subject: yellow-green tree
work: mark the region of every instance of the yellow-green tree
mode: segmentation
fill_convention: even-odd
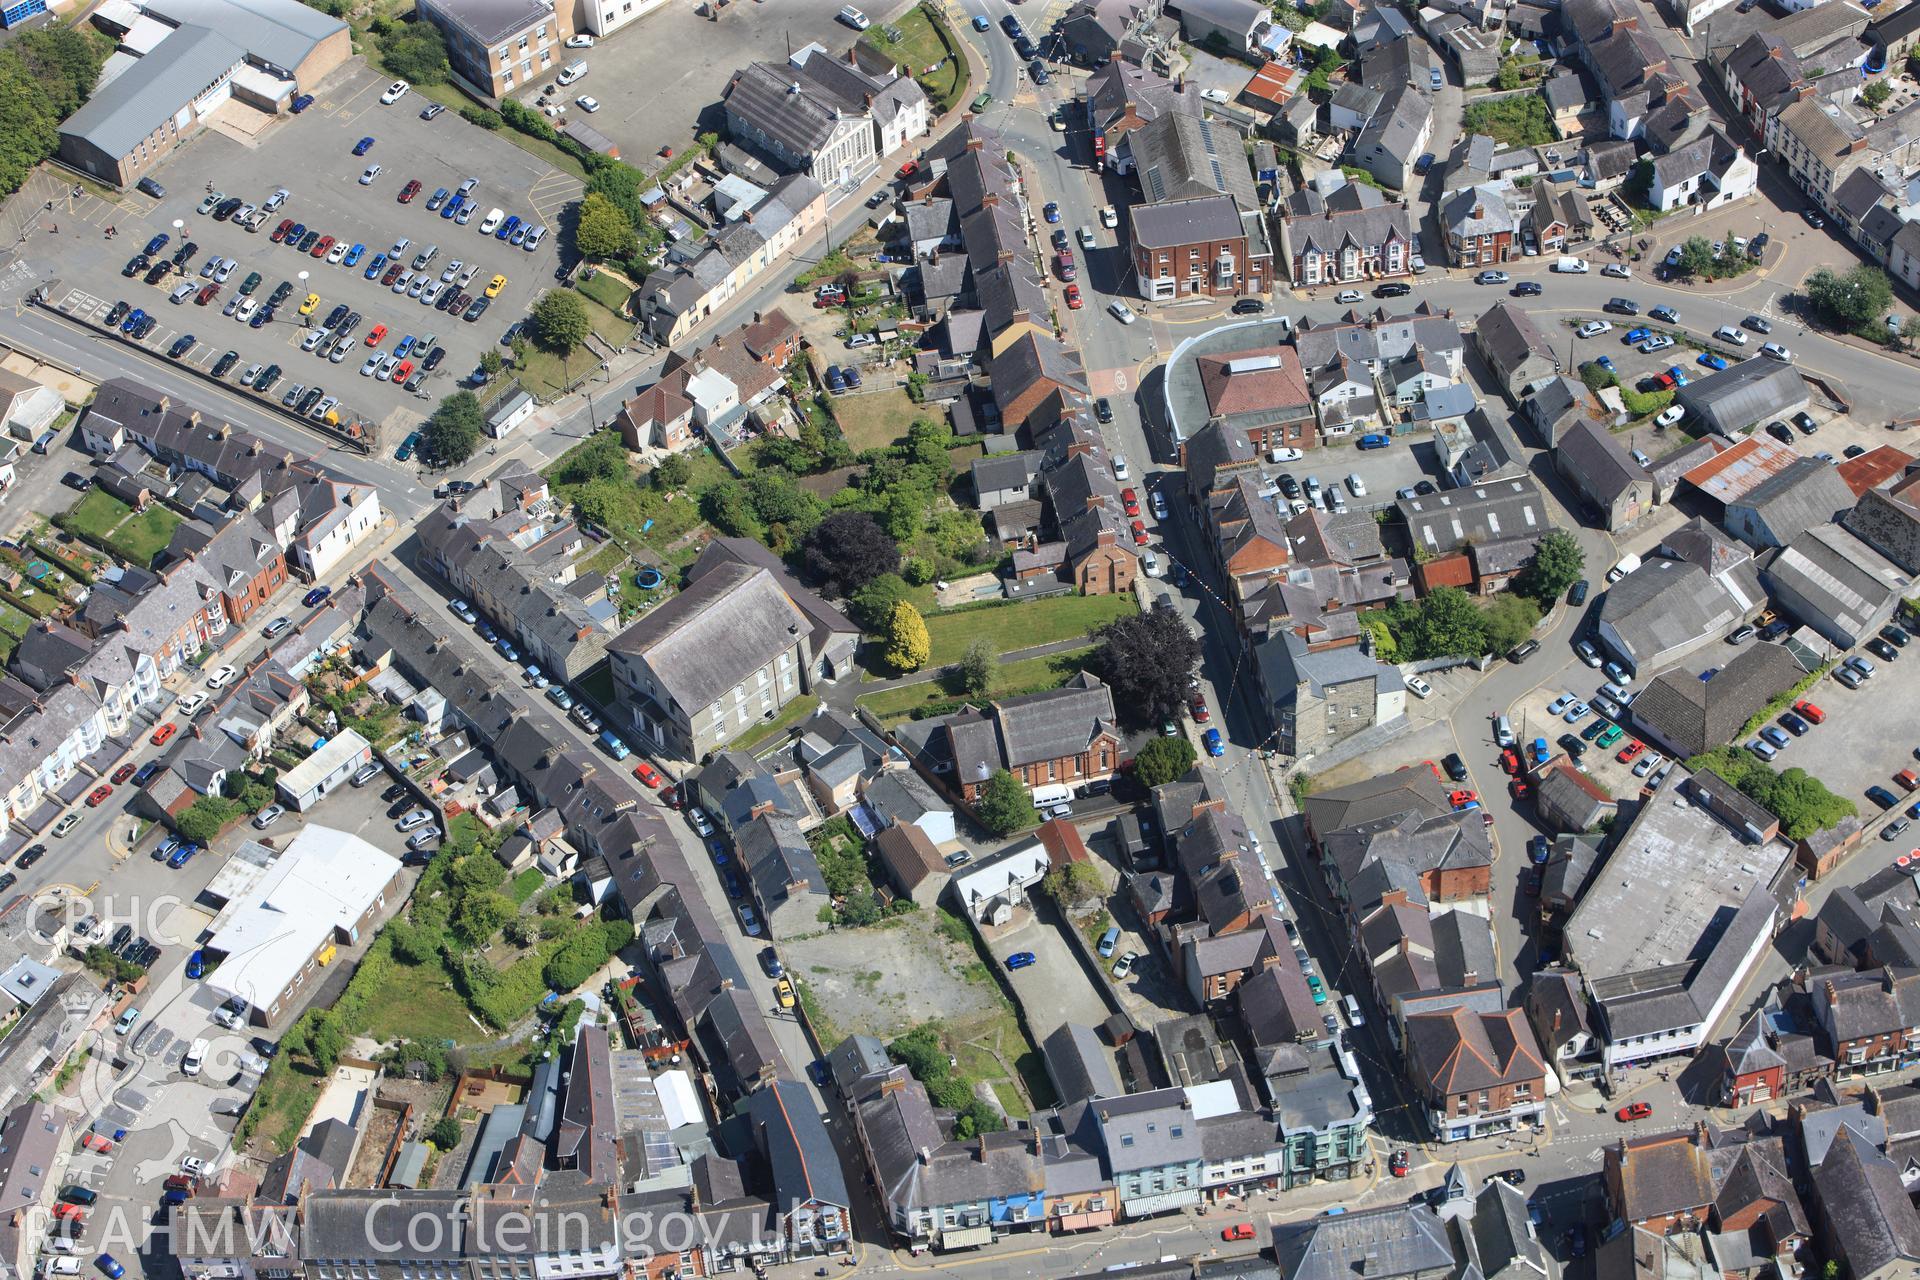
[[[918,610],[910,603],[903,601],[895,606],[889,623],[887,647],[885,653],[886,661],[895,669],[902,672],[916,671],[925,665],[931,656],[931,639],[924,620]]]

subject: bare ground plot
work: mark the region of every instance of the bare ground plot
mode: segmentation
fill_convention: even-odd
[[[934,912],[915,912],[886,927],[824,933],[783,945],[785,963],[804,978],[836,1035],[866,1033],[886,1040],[924,1022],[972,1017],[993,1011],[1002,997],[983,972],[979,981],[968,978],[966,968],[980,965],[976,954],[939,933]]]

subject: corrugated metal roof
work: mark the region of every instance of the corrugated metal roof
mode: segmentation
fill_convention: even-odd
[[[164,40],[154,50],[101,89],[63,124],[62,134],[84,140],[111,158],[126,156],[164,120],[232,71],[246,57],[246,50],[216,30],[186,25]]]

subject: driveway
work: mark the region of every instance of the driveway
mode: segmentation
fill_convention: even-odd
[[[1013,989],[1036,1046],[1062,1024],[1072,1022],[1097,1028],[1110,1013],[1086,974],[1048,909],[1048,920],[1028,911],[1023,921],[988,941],[988,950]],[[1019,969],[1006,968],[1008,956],[1027,951],[1035,956],[1035,963]]]

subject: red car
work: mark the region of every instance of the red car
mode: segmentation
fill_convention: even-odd
[[[390,287],[399,276],[401,271],[405,269],[401,264],[395,263],[387,268],[381,279],[382,287]]]
[[[1515,778],[1510,786],[1510,794],[1516,802],[1525,798],[1529,793],[1529,784],[1523,779]]]
[[[86,804],[90,807],[96,807],[107,799],[112,794],[112,786],[108,784],[102,784],[93,790],[86,798]]]
[[[126,763],[119,767],[111,776],[110,780],[111,784],[116,785],[124,783],[135,771],[136,766],[131,763]]]
[[[411,360],[402,360],[394,369],[391,376],[392,382],[403,383],[411,375],[415,367]]]
[[[910,160],[900,167],[896,174],[896,179],[903,180],[909,178],[919,171],[919,166],[916,160]]]
[[[100,1134],[89,1131],[82,1136],[82,1146],[89,1150],[101,1153],[112,1153],[115,1145],[112,1140]],[[63,1205],[56,1208],[56,1215],[59,1215],[59,1208],[66,1208],[73,1211],[66,1216],[74,1217],[76,1221],[81,1220],[77,1206]]]
[[[418,194],[422,188],[420,180],[409,180],[401,190],[398,197],[400,203],[410,203]]]
[[[323,258],[334,247],[335,239],[329,235],[323,235],[309,251],[309,256],[316,259]]]
[[[1676,385],[1676,380],[1670,372],[1663,371],[1655,377],[1655,383],[1662,389],[1673,389]]]
[[[1811,723],[1817,725],[1824,722],[1825,712],[1816,705],[1806,700],[1799,700],[1794,703],[1792,708],[1794,712]]]
[[[1500,759],[1500,766],[1502,771],[1510,775],[1516,775],[1520,772],[1521,764],[1517,752],[1510,747],[1502,751]]]
[[[1616,760],[1620,763],[1630,763],[1638,757],[1644,750],[1644,746],[1639,740],[1630,740],[1616,752]]]
[[[1149,537],[1141,520],[1136,519],[1131,522],[1131,530],[1134,541],[1137,546],[1144,546],[1148,544]]]
[[[283,220],[270,235],[271,242],[281,243],[294,225],[293,220],[289,218]]]
[[[816,294],[813,305],[817,309],[824,309],[834,306],[843,305],[847,300],[847,296],[842,292]]]
[[[651,788],[658,789],[662,786],[664,779],[655,768],[646,762],[642,761],[635,764],[632,774],[645,785]]]
[[[1123,490],[1121,495],[1126,512],[1129,517],[1139,517],[1140,511],[1136,491],[1129,487]]]
[[[1222,1232],[1222,1239],[1226,1241],[1243,1241],[1255,1239],[1255,1229],[1251,1223],[1239,1223],[1224,1228]]]
[[[1076,284],[1070,284],[1065,288],[1064,296],[1068,308],[1074,310],[1083,309],[1084,303],[1081,292]]]
[[[1652,1113],[1652,1108],[1650,1104],[1643,1101],[1631,1103],[1618,1109],[1616,1116],[1619,1121],[1626,1122],[1648,1118]]]
[[[197,1189],[197,1182],[192,1176],[184,1173],[176,1173],[166,1178],[163,1183],[163,1188],[167,1190],[180,1190],[186,1192],[190,1195]]]
[[[196,305],[204,306],[218,296],[221,287],[217,284],[209,284],[201,288],[195,299]]]
[[[383,324],[376,324],[368,334],[365,340],[365,345],[369,347],[378,347],[387,333],[387,327]]]
[[[77,1223],[84,1222],[84,1211],[82,1206],[69,1202],[63,1201],[56,1204],[54,1211],[54,1217],[58,1220],[71,1220]],[[89,1136],[98,1137],[91,1133]]]
[[[150,744],[157,746],[165,744],[177,731],[177,724],[169,723],[159,727],[150,737]]]
[[[1472,790],[1462,789],[1450,792],[1449,799],[1450,806],[1457,809],[1478,799],[1476,795]]]
[[[1189,707],[1192,717],[1196,723],[1206,724],[1210,719],[1210,711],[1203,699],[1196,699],[1191,702]]]
[[[1389,1167],[1391,1175],[1397,1178],[1407,1176],[1410,1169],[1410,1157],[1408,1151],[1403,1149],[1393,1151],[1390,1160]]]

